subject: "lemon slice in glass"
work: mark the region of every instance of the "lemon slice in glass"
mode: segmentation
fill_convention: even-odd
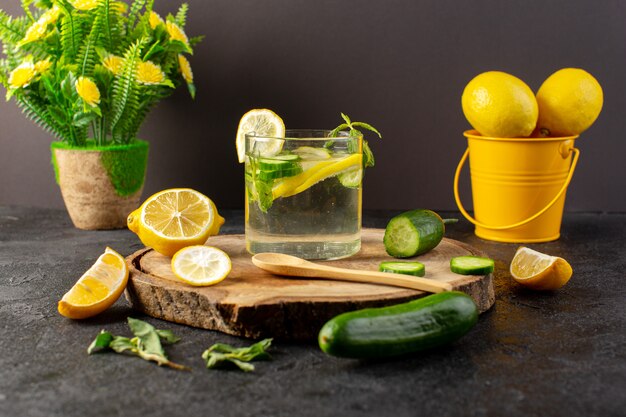
[[[244,114],[239,123],[236,139],[236,146],[239,163],[245,162],[245,135],[254,133],[257,137],[284,138],[285,134],[285,126],[283,120],[275,113],[268,109],[253,109]],[[264,157],[273,156],[279,153],[282,149],[284,141],[276,140],[269,140],[265,141],[260,141],[255,144],[255,151],[258,151],[259,155]]]
[[[74,319],[82,319],[94,316],[102,312],[115,303],[125,289],[130,274],[124,258],[117,252],[107,247],[104,253],[97,260],[80,278],[58,303],[58,310],[61,315]]]
[[[162,191],[151,196],[144,202],[142,206],[129,215],[127,221],[129,229],[137,234],[143,243],[166,256],[171,256],[184,247],[202,244],[211,236],[217,235],[224,220],[218,213],[214,203],[206,196],[192,189],[179,188]]]
[[[229,257],[225,252],[213,247],[199,245],[187,247],[177,252],[172,259],[171,266],[174,273],[178,278],[187,283],[194,286],[206,286],[215,284],[225,279],[231,270],[231,261]]]
[[[568,282],[572,275],[573,271],[569,263],[563,258],[547,255],[525,247],[520,247],[517,251],[510,265],[510,273],[517,282],[529,288],[537,290],[555,290],[560,288]]]
[[[352,154],[346,157],[328,159],[318,162],[304,170],[301,174],[295,175],[277,183],[272,190],[273,198],[286,197],[292,196],[304,191],[321,181],[339,174],[346,172],[352,173],[356,167],[360,167],[362,163],[362,154]]]

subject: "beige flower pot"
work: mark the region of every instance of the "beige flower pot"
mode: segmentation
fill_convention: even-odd
[[[128,145],[114,145],[106,147],[74,148],[60,142],[55,142],[51,145],[52,159],[57,179],[68,213],[75,227],[88,230],[125,228],[127,215],[139,206],[146,171],[148,148],[148,143],[143,141],[135,141]]]

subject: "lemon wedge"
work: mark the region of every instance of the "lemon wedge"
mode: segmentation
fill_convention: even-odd
[[[236,146],[239,163],[245,162],[245,135],[253,133],[257,136],[275,138],[283,138],[285,135],[285,126],[283,120],[275,113],[268,109],[253,109],[244,114],[239,122],[236,139]],[[273,156],[279,153],[282,149],[283,141],[277,140],[269,140],[265,141],[260,141],[255,144],[255,152],[264,157]]]
[[[97,260],[92,267],[88,269],[58,303],[58,310],[61,315],[74,319],[82,319],[94,316],[102,312],[114,304],[126,287],[129,275],[129,271],[124,258],[118,253],[107,247],[104,253]]]
[[[184,248],[177,252],[172,259],[171,266],[174,273],[178,278],[187,283],[194,286],[207,286],[215,284],[223,280],[230,273],[232,265],[229,257],[225,252],[213,247],[199,245]]]
[[[547,255],[525,247],[520,247],[517,251],[510,265],[510,273],[517,282],[529,288],[537,290],[555,290],[560,288],[568,282],[572,275],[573,271],[569,263],[563,258]]]
[[[311,166],[306,168],[302,173],[285,179],[277,183],[272,190],[273,198],[286,197],[292,196],[302,192],[323,180],[328,178],[348,171],[352,172],[356,167],[360,167],[362,163],[362,154],[352,154],[345,157],[328,159],[318,162]]]
[[[217,235],[225,220],[219,214],[214,203],[206,196],[192,189],[181,188],[165,190],[157,193],[148,198],[140,207],[129,215],[127,221],[129,229],[137,234],[141,241],[147,246],[166,256],[172,256],[179,250],[187,246],[203,244],[211,236]]]

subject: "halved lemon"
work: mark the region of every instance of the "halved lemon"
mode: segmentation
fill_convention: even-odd
[[[107,247],[104,253],[97,260],[92,267],[88,269],[58,303],[58,310],[61,315],[74,319],[82,319],[94,316],[102,312],[114,304],[126,287],[129,275],[129,271],[124,258],[117,252]]]
[[[225,279],[231,270],[231,262],[229,256],[224,252],[214,247],[198,245],[184,248],[177,252],[172,259],[171,266],[174,273],[178,278],[191,285],[198,286],[207,286],[215,284]]]
[[[141,241],[147,246],[166,256],[171,256],[184,247],[205,243],[210,236],[217,235],[224,220],[219,214],[214,203],[206,196],[194,190],[185,188],[165,190],[157,193],[148,198],[140,207],[129,215],[127,221],[129,229],[137,234]]]
[[[244,114],[239,122],[236,139],[236,146],[239,163],[245,162],[245,135],[253,133],[257,136],[275,138],[283,138],[285,135],[285,126],[283,120],[275,113],[268,109],[253,109]],[[282,149],[283,142],[279,140],[270,140],[266,141],[259,141],[256,145],[255,151],[258,151],[259,155],[264,157],[271,156],[278,154]]]
[[[520,247],[517,251],[510,265],[510,273],[517,282],[529,288],[537,290],[555,290],[560,288],[568,282],[572,275],[573,271],[569,263],[563,258],[552,256],[524,247]]]

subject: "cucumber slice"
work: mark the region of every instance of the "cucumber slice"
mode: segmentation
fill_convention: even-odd
[[[349,188],[357,188],[361,185],[363,174],[363,168],[359,167],[348,171],[338,175],[338,179],[343,186]]]
[[[385,248],[388,254],[397,258],[406,258],[411,257],[425,253],[436,247],[442,239],[445,230],[443,221],[439,215],[430,210],[417,209],[405,212],[398,215],[391,219],[386,227],[385,234],[383,239]]]
[[[327,149],[321,148],[317,148],[306,146],[302,146],[291,151],[297,155],[304,160],[323,160],[331,158],[331,154]]]
[[[298,166],[297,162],[292,161],[288,160],[281,160],[273,158],[258,158],[258,167],[263,171],[271,171],[286,170],[295,168]]]
[[[488,258],[473,256],[462,256],[458,257],[455,257],[450,260],[450,268],[452,272],[463,275],[485,275],[493,272],[495,263],[492,259]]]
[[[271,170],[267,171],[262,169],[258,174],[258,178],[263,181],[267,181],[281,178],[294,176],[302,173],[302,169],[297,165],[293,166],[293,167],[286,169]]]
[[[295,162],[300,160],[301,159],[298,155],[292,154],[280,154],[273,157],[272,158],[272,159],[279,160],[287,161],[291,161]]]
[[[379,271],[383,272],[387,272],[423,277],[425,274],[425,267],[423,263],[417,262],[381,262],[379,266]]]

